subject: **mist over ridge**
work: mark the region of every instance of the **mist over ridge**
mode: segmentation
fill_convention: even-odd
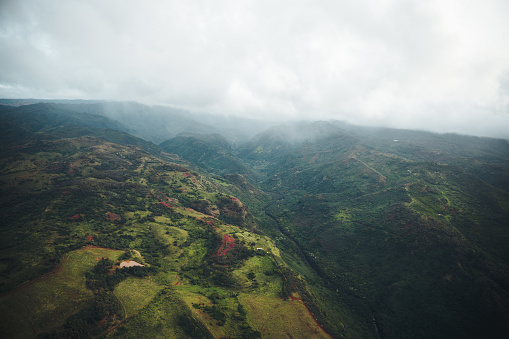
[[[349,133],[359,133],[365,136],[376,135],[384,135],[388,138],[398,139],[398,135],[430,133],[439,135],[449,135],[487,137],[509,140],[509,136],[504,133],[500,136],[458,133],[453,130],[414,129],[398,128],[387,126],[374,126],[370,124],[359,125],[343,120],[328,119],[284,120],[276,118],[267,121],[261,117],[244,117],[195,112],[180,108],[156,105],[152,106],[130,101],[85,100],[63,99],[56,100],[50,99],[0,99],[0,105],[16,107],[38,103],[56,103],[63,109],[82,113],[102,115],[117,121],[125,126],[126,130],[133,134],[158,144],[172,137],[183,133],[220,134],[228,139],[235,146],[246,142],[258,134],[270,129],[275,131],[279,128],[280,132],[287,142],[295,142],[316,137],[330,133],[340,127]],[[315,126],[307,128],[302,126]]]
[[[509,33],[509,7],[506,0],[467,1],[363,0],[353,3],[328,1],[310,2],[306,0],[271,2],[248,0],[241,3],[191,4],[158,0],[143,4],[135,0],[91,1],[80,3],[59,0],[27,1],[4,0],[0,8],[0,97],[11,98],[84,99],[97,100],[134,101],[150,105],[174,106],[188,111],[228,116],[282,121],[307,120],[339,120],[357,124],[508,138],[509,122],[509,48],[505,40]]]
[[[509,0],[288,0],[196,1],[164,0],[0,0],[0,318],[0,336],[8,338],[244,338],[404,339],[413,338],[506,339],[509,330]],[[141,265],[127,269],[120,264],[127,261]]]
[[[475,337],[506,338],[509,321],[509,253],[507,245],[509,206],[509,141],[502,139],[402,129],[360,126],[337,120],[279,122],[205,115],[181,109],[128,102],[0,99],[0,178],[2,227],[0,291],[0,309],[7,319],[0,327],[14,337],[57,336],[72,337],[71,333],[112,333],[143,337],[150,333],[174,337],[218,337],[267,338],[317,334],[325,338],[409,338],[415,333],[434,338]],[[140,272],[115,269],[124,258],[141,264]],[[73,276],[66,273],[73,267],[80,258],[81,273]],[[76,289],[58,283],[65,276]],[[55,291],[61,298],[41,298]],[[72,306],[79,310],[75,315],[64,311]],[[88,298],[77,300],[77,293],[86,293]],[[24,326],[25,317],[30,317],[31,327]],[[130,287],[137,288],[136,300]],[[35,302],[44,307],[27,307]]]

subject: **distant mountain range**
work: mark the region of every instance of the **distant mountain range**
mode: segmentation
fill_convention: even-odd
[[[196,113],[181,109],[161,106],[149,106],[133,102],[118,102],[75,100],[48,100],[26,99],[0,99],[0,105],[16,107],[41,103],[46,104],[56,104],[69,112],[86,113],[108,117],[130,128],[131,134],[156,143],[160,143],[181,133],[201,133],[205,134],[218,133],[224,136],[233,144],[245,142],[253,136],[271,126],[277,125],[279,123],[242,118]]]
[[[119,102],[9,100],[0,100],[0,214],[3,220],[0,229],[0,308],[4,321],[0,328],[7,337],[154,337],[214,337],[265,338],[297,337],[376,338],[505,338],[509,329],[509,144],[507,140],[384,128],[361,127],[334,120],[280,124],[243,119],[204,116],[177,109]],[[145,266],[126,269],[118,267],[123,260],[133,260]]]

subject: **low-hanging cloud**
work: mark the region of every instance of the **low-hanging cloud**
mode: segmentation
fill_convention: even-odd
[[[509,46],[506,42],[509,31],[509,2],[502,0],[439,0],[285,1],[173,1],[101,0],[79,1],[57,0],[3,0],[0,4],[0,91],[1,97],[71,98],[139,101],[143,103],[172,105],[198,111],[272,119],[340,119],[356,123],[496,136],[509,138]]]

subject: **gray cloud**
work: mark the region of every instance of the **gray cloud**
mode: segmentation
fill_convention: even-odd
[[[509,46],[506,42],[509,31],[509,4],[504,0],[379,0],[345,1],[222,1],[206,2],[113,0],[109,1],[28,0],[24,1],[1,0],[0,9],[0,97],[67,98],[133,100],[149,104],[164,104],[213,113],[276,119],[341,119],[356,123],[497,136],[509,138]]]

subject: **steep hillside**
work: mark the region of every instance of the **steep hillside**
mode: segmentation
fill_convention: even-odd
[[[456,136],[441,136],[423,132],[399,131],[406,139],[393,139],[395,131],[350,131],[343,125],[320,123],[297,127],[305,133],[295,133],[295,126],[281,127],[268,131],[252,140],[240,153],[241,157],[270,176],[263,187],[277,197],[265,207],[265,212],[272,217],[279,232],[294,242],[283,250],[292,249],[305,258],[316,273],[327,283],[329,306],[350,299],[350,305],[368,308],[374,317],[380,336],[391,338],[420,337],[503,337],[508,328],[509,251],[507,245],[509,234],[509,195],[507,190],[490,185],[483,179],[489,179],[492,183],[503,182],[509,168],[507,142]],[[317,293],[325,293],[316,285]],[[496,145],[496,150],[485,146]]]
[[[133,102],[119,102],[88,100],[52,100],[30,99],[0,99],[0,111],[4,107],[11,107],[30,106],[36,104],[50,104],[64,111],[97,115],[121,122],[125,126],[129,126],[128,132],[133,135],[155,143],[159,143],[183,133],[192,133],[207,134],[216,133],[220,134],[233,144],[237,145],[245,142],[258,133],[279,123],[239,117],[231,117],[193,112],[178,108],[162,106],[149,106]]]
[[[133,136],[127,133],[128,128],[117,121],[101,116],[85,113],[80,113],[65,109],[65,106],[48,103],[42,103],[18,107],[0,106],[0,119],[2,130],[0,149],[10,153],[10,148],[15,145],[24,145],[28,143],[33,145],[64,138],[71,138],[83,136],[94,136],[106,141],[137,147],[152,154],[165,157],[163,150],[151,142]]]
[[[60,128],[64,130],[75,127],[87,127],[125,131],[127,128],[115,120],[91,114],[77,113],[67,110],[57,104],[47,103],[40,103],[38,104],[15,107],[2,106],[0,113],[0,121],[2,125],[2,134],[0,138],[2,145],[6,145],[21,140],[47,132],[54,128]]]
[[[392,129],[359,127],[336,121],[293,124],[269,128],[241,146],[208,125],[183,124],[176,116],[156,114],[146,106],[130,103],[49,103],[30,105],[16,101],[19,107],[0,106],[0,192],[0,292],[1,333],[9,337],[200,337],[272,338],[293,337],[316,338],[505,338],[509,327],[509,143],[505,140]],[[167,140],[159,145],[131,135],[144,136],[159,123],[152,140]],[[136,119],[148,120],[139,125],[131,124]]]
[[[217,134],[192,134],[186,133],[165,141],[159,145],[167,152],[177,154],[181,157],[199,166],[203,169],[220,175],[229,174],[240,174],[254,180],[260,176],[235,155],[229,142],[223,137]]]
[[[4,319],[0,332],[9,337],[95,337],[99,335],[130,337],[162,336],[176,338],[199,337],[237,337],[246,338],[292,336],[323,338],[330,337],[311,315],[315,303],[305,281],[289,268],[274,241],[257,231],[258,225],[242,201],[232,194],[265,196],[236,175],[224,179],[204,176],[181,165],[149,154],[141,147],[108,142],[94,136],[59,138],[43,138],[44,142],[29,137],[17,139],[16,145],[4,151],[0,163],[0,177],[2,196],[0,212],[2,216],[0,251],[0,313]],[[366,329],[351,316],[345,321],[344,332],[365,334]],[[135,263],[136,267],[122,268],[123,263]]]

